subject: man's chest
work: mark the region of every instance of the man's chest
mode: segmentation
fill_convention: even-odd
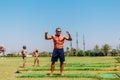
[[[54,41],[59,42],[64,41],[64,37],[62,36],[54,36],[53,39]]]

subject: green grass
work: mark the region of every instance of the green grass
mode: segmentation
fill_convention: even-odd
[[[22,58],[20,57],[0,57],[0,79],[3,80],[98,80],[98,78],[84,77],[69,77],[71,78],[65,77],[43,77],[31,78],[33,77],[27,78],[20,78],[18,77],[24,74],[33,74],[31,73],[40,74],[46,74],[50,73],[50,70],[46,71],[42,70],[44,71],[30,71],[32,70],[26,71],[21,71],[21,74],[16,74],[15,72],[20,69],[23,69],[19,67],[22,66]],[[78,68],[82,65],[73,65],[74,64],[82,64],[83,67],[87,66],[88,67],[92,66],[93,67],[100,67],[101,65],[104,66],[120,66],[120,62],[119,64],[118,61],[114,58],[116,57],[66,57],[65,65],[66,67],[64,68],[69,68],[73,67],[74,69],[74,67]],[[34,58],[33,57],[31,58],[27,58],[26,68],[50,68],[51,60],[50,62],[51,58],[49,57],[42,57],[38,58],[40,59],[40,67],[32,67]],[[68,71],[64,71],[64,74],[94,74],[98,75],[106,71],[102,71],[88,70],[83,71],[85,70],[70,70]],[[59,68],[59,62],[56,62],[56,68],[60,69]],[[59,74],[59,70],[57,70],[53,73],[58,74]],[[115,72],[119,73],[120,71],[109,71],[111,72]],[[104,79],[102,80],[107,80],[105,79]],[[100,79],[102,79],[101,77]],[[71,64],[72,63],[72,66]]]

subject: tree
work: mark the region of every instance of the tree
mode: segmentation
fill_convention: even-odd
[[[69,56],[73,56],[74,49],[73,46],[70,50],[70,52]]]
[[[113,49],[111,52],[111,56],[116,56],[118,54],[116,49]]]
[[[84,51],[82,50],[78,50],[77,56],[84,56]]]
[[[73,56],[76,56],[77,52],[77,51],[74,47],[73,52]]]
[[[69,53],[69,47],[66,47],[66,56],[69,56],[70,51]]]
[[[91,50],[87,50],[86,52],[85,50],[85,56],[90,56],[91,52]],[[92,56],[92,55],[91,54],[91,56]]]
[[[76,56],[76,52],[77,53],[75,48],[72,47],[69,55],[72,56]]]
[[[94,48],[94,52],[97,53],[100,51],[99,47],[100,46],[96,44]]]
[[[103,45],[102,49],[106,56],[107,56],[107,55],[111,48],[109,44],[104,44],[106,45]]]
[[[119,57],[120,55],[120,50],[117,50],[118,54]]]

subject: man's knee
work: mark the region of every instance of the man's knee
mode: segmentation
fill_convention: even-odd
[[[56,64],[54,63],[56,62],[52,62],[52,65]]]
[[[64,63],[65,62],[60,62],[60,65],[63,65]]]

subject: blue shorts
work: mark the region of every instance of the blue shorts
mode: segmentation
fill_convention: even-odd
[[[60,62],[64,62],[65,60],[64,52],[63,48],[61,49],[55,49],[55,47],[52,54],[52,58],[51,61],[54,62],[58,61],[58,57],[60,60]]]

